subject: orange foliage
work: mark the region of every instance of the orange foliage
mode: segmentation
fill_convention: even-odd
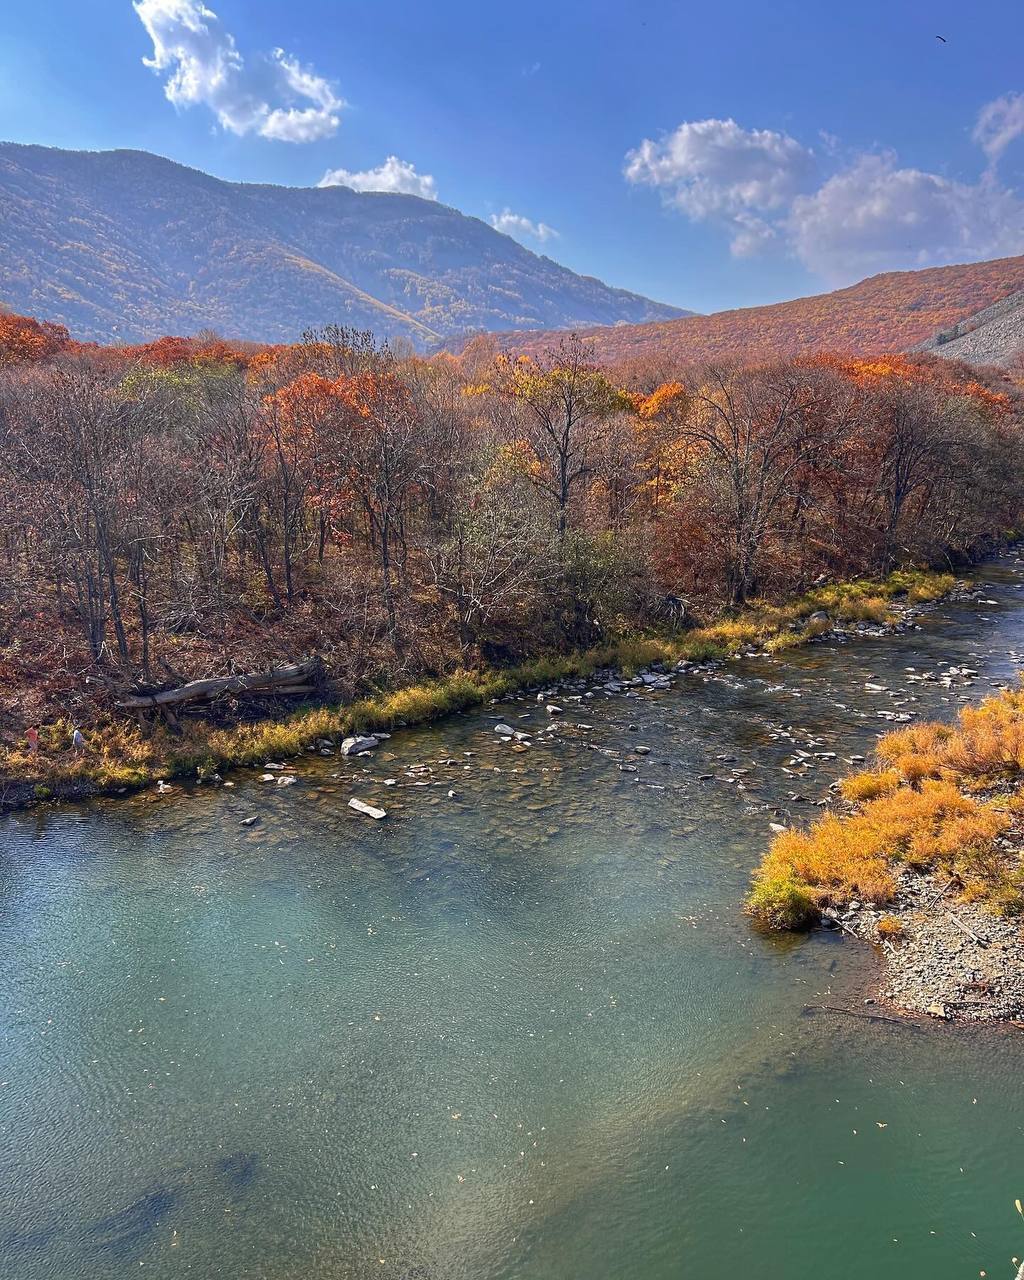
[[[30,317],[0,313],[0,364],[10,362],[34,362],[43,360],[70,349],[75,346],[64,326],[47,322],[40,322]]]
[[[994,414],[1004,414],[1010,410],[1011,402],[1006,394],[993,391],[974,378],[964,376],[961,365],[935,358],[889,353],[869,358],[846,358],[832,354],[815,355],[802,360],[801,364],[829,367],[864,388],[878,388],[895,383],[937,387],[949,393],[968,397]]]
[[[219,338],[194,338],[175,336],[165,336],[148,343],[122,347],[115,349],[119,354],[147,365],[164,368],[185,364],[209,366],[230,364],[242,369],[246,368],[260,348],[253,344],[232,345]]]
[[[636,409],[641,420],[650,420],[663,415],[682,400],[687,393],[683,384],[677,381],[661,384],[651,395],[640,399]]]

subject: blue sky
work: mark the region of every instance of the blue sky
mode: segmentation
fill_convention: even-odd
[[[115,0],[49,0],[0,10],[0,138],[79,148],[135,147],[151,150],[228,179],[315,185],[329,172],[351,184],[417,191],[497,224],[574,269],[662,300],[705,311],[788,298],[845,283],[879,270],[1024,252],[1024,4],[1020,0],[830,3],[675,2],[470,4],[465,0],[357,5],[311,0]]]

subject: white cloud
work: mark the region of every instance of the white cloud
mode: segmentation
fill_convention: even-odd
[[[732,237],[730,243],[730,250],[733,256],[738,258],[751,257],[763,252],[778,239],[778,231],[776,227],[758,215],[750,213],[737,213],[732,220]]]
[[[226,30],[218,16],[199,0],[133,0],[133,7],[153,42],[153,57],[143,59],[145,65],[166,76],[164,88],[167,99],[180,108],[205,104],[214,114],[221,127],[241,136],[252,132],[269,139],[299,143],[333,136],[339,125],[339,112],[344,105],[328,81],[280,49],[246,64],[231,33]]]
[[[795,254],[812,270],[833,282],[849,281],[877,271],[983,259],[1024,251],[1024,205],[1015,193],[1004,188],[989,174],[975,184],[961,183],[936,174],[898,166],[895,156],[889,155],[862,155],[852,166],[830,178],[815,194],[796,198],[786,225]]]
[[[745,130],[733,120],[709,119],[685,123],[658,141],[646,139],[626,156],[625,175],[629,182],[657,188],[668,203],[696,221],[718,220],[733,228],[733,252],[741,256],[750,253],[754,244],[772,238],[759,214],[783,208],[812,183],[818,167],[814,153],[789,135],[771,130]]]
[[[834,172],[822,182],[814,153],[788,135],[766,130],[744,130],[733,121],[709,120],[683,124],[660,142],[646,140],[626,157],[625,178],[660,189],[665,202],[695,221],[717,222],[729,230],[733,256],[751,256],[775,245],[833,284],[846,283],[875,272],[1024,253],[1024,201],[998,180],[993,167],[1005,148],[1024,132],[1024,95],[1008,94],[987,105],[979,115],[973,137],[988,158],[989,166],[975,183],[901,166],[894,154],[862,154],[843,164],[838,139],[821,135]]]
[[[438,196],[435,179],[430,174],[418,174],[413,164],[391,155],[378,168],[357,172],[353,172],[340,168],[326,171],[318,186],[323,187],[342,185],[363,192],[371,191],[409,194],[430,200],[437,200]]]
[[[507,207],[499,214],[491,214],[489,219],[491,226],[502,233],[518,239],[525,236],[543,243],[559,237],[559,232],[544,222],[535,222],[527,217],[515,213]]]
[[[982,149],[992,163],[996,162],[1010,143],[1024,134],[1024,94],[1007,93],[984,106],[979,114],[973,133],[973,139]]]

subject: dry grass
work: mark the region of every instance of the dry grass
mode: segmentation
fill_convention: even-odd
[[[904,924],[898,917],[891,915],[885,915],[880,918],[875,926],[879,938],[890,941],[898,941],[904,936]]]
[[[901,775],[894,770],[880,772],[866,771],[851,775],[843,780],[840,785],[843,798],[851,802],[858,803],[874,799],[882,795],[889,794],[900,786],[902,781]]]
[[[918,725],[889,735],[880,742],[877,752],[879,759],[900,773],[907,781],[916,782],[926,778],[950,777],[969,783],[987,783],[1018,777],[1024,769],[1024,690],[1005,690],[986,699],[976,707],[963,708],[956,726],[931,723]]]
[[[750,912],[773,927],[797,927],[785,922],[796,890],[812,905],[797,922],[805,925],[825,904],[840,905],[856,898],[880,904],[889,900],[894,889],[893,870],[901,864],[923,870],[939,868],[960,878],[969,897],[989,901],[999,910],[1017,912],[1024,908],[1024,874],[1015,855],[1008,855],[999,842],[1024,808],[1020,793],[987,795],[994,788],[1024,781],[1024,690],[1013,690],[991,696],[977,706],[963,709],[955,726],[929,722],[890,733],[880,741],[876,753],[880,767],[850,776],[842,784],[843,797],[858,807],[850,814],[826,814],[805,831],[788,831],[776,837],[758,869],[749,903]]]

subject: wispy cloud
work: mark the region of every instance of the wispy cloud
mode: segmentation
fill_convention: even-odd
[[[541,221],[534,221],[527,217],[516,213],[506,207],[501,213],[489,215],[490,224],[498,231],[518,239],[525,237],[544,243],[552,239],[559,238],[559,232],[549,225]]]
[[[1008,93],[983,106],[973,132],[973,138],[993,163],[997,162],[1007,147],[1015,140],[1024,134],[1024,94]]]
[[[900,166],[894,154],[862,155],[850,166],[831,177],[814,194],[796,199],[785,226],[795,255],[812,270],[830,282],[840,283],[878,271],[998,257],[1024,250],[1024,205],[1015,193],[1002,186],[988,173],[975,183],[958,182],[941,175]]]
[[[153,42],[153,53],[143,63],[165,77],[164,90],[169,101],[180,108],[204,105],[212,111],[221,127],[239,136],[254,133],[269,139],[294,143],[310,142],[333,135],[339,127],[339,113],[345,104],[327,80],[280,48],[246,61],[216,13],[199,0],[134,0],[133,7]]]
[[[363,192],[371,191],[410,194],[429,200],[437,200],[438,196],[435,178],[431,175],[417,173],[414,165],[391,154],[378,168],[355,172],[340,168],[326,171],[318,186],[323,187],[342,185]]]

